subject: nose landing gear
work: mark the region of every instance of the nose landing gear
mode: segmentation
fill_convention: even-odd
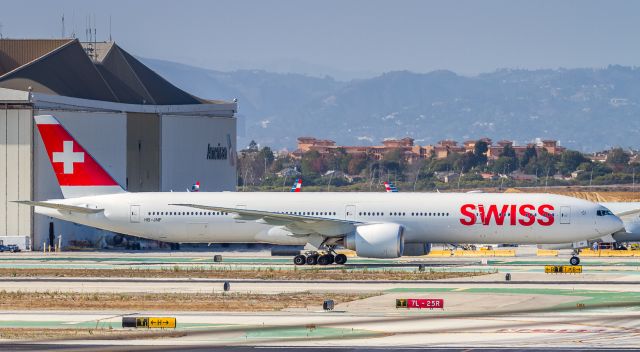
[[[578,257],[579,253],[579,250],[575,250],[574,249],[573,254],[569,261],[571,265],[575,266],[580,264],[580,258]]]
[[[571,265],[575,266],[580,264],[580,258],[576,256],[572,256],[569,261]]]

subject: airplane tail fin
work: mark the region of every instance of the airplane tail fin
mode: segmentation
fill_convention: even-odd
[[[384,182],[385,190],[390,193],[393,192],[393,193],[398,192],[398,190],[393,183],[389,182]]]
[[[291,192],[301,192],[302,183],[302,179],[300,178],[298,178],[294,183],[290,191]]]
[[[36,125],[44,144],[64,198],[72,198],[85,196],[120,193],[126,192],[69,133],[53,115],[39,115],[34,117]]]

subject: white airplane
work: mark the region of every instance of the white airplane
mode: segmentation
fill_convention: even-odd
[[[606,243],[623,242],[640,242],[640,202],[601,202],[600,204],[608,209],[623,221],[623,228],[614,233],[603,236],[592,241],[583,241],[571,243],[538,245],[539,248],[550,249],[571,249],[578,250],[582,248],[590,248],[593,242],[602,242]]]
[[[358,256],[373,258],[396,258],[405,255],[426,255],[432,243],[491,243],[546,244],[574,242],[610,235],[624,228],[621,220],[602,205],[570,197],[548,194],[434,193],[303,193],[177,192],[128,193],[124,190],[64,128],[53,115],[35,116],[35,121],[65,199],[17,202],[35,207],[36,213],[110,231],[156,240],[179,243],[208,243],[223,242],[310,245],[316,249],[294,257],[294,264],[345,264],[347,257],[334,251],[338,245],[356,251]]]

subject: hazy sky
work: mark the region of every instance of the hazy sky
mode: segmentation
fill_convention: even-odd
[[[419,72],[447,69],[463,74],[474,74],[505,67],[514,68],[600,67],[610,64],[637,65],[640,61],[640,1],[420,1],[326,0],[313,2],[301,0],[283,1],[179,1],[71,1],[28,1],[4,1],[0,15],[3,36],[15,38],[51,38],[61,36],[61,17],[64,12],[67,36],[75,29],[78,38],[85,40],[86,16],[95,16],[99,40],[108,39],[110,15],[114,40],[127,50],[138,56],[169,60],[216,69],[254,68],[305,73],[339,75],[343,78],[366,76],[392,70],[409,70]]]

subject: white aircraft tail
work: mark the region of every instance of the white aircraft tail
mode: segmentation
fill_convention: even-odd
[[[36,125],[44,144],[64,198],[72,198],[95,195],[121,193],[126,192],[69,133],[53,115],[39,115],[34,117]]]

